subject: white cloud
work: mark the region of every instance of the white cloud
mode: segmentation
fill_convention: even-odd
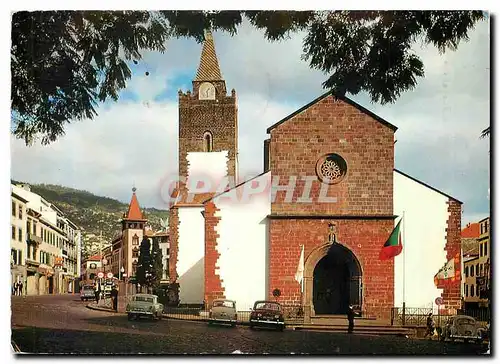
[[[167,92],[170,100],[176,100],[179,75],[195,75],[202,47],[193,40],[177,39],[168,42],[166,53],[146,52],[126,89],[137,96],[137,101],[110,103],[99,109],[100,114],[95,120],[75,123],[68,126],[66,136],[47,147],[35,146],[27,149],[21,141],[12,140],[12,178],[34,182],[57,183],[84,189],[128,202],[134,180],[141,205],[165,207],[161,197],[163,177],[177,172],[177,141],[178,119],[177,101],[155,102],[155,96]],[[396,167],[464,202],[464,217],[489,215],[487,192],[489,185],[489,140],[479,139],[480,132],[489,125],[490,114],[489,109],[489,37],[488,22],[482,22],[471,34],[470,41],[462,44],[458,50],[441,55],[432,47],[414,48],[423,57],[427,76],[419,81],[418,88],[402,95],[394,105],[371,104],[366,95],[356,95],[355,100],[397,126]],[[229,90],[236,88],[239,108],[239,163],[241,176],[262,172],[263,162],[263,140],[267,138],[266,128],[323,93],[322,83],[328,76],[309,68],[307,62],[301,60],[303,35],[299,35],[284,42],[272,43],[265,40],[262,33],[245,24],[236,36],[216,33],[214,37],[221,69]],[[190,87],[190,81],[183,81],[182,88]]]

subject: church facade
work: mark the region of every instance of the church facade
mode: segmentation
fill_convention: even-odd
[[[460,304],[460,285],[441,288],[435,287],[433,277],[449,256],[454,256],[460,248],[460,228],[461,202],[393,168],[396,127],[345,96],[326,93],[268,128],[269,137],[264,143],[264,172],[248,181],[238,182],[238,129],[236,92],[227,93],[218,63],[212,36],[208,34],[203,45],[199,68],[191,91],[179,92],[179,182],[176,186],[170,216],[170,277],[178,284],[181,303],[209,303],[216,298],[235,299],[239,310],[248,310],[256,299],[273,299],[290,306],[302,307],[306,318],[322,315],[344,315],[349,305],[354,305],[366,316],[388,319],[394,305],[426,305],[440,294],[451,311]],[[403,247],[412,253],[401,268],[400,256],[386,261],[379,260],[379,251],[404,213],[405,233]],[[410,272],[416,260],[430,253],[431,257],[419,272]],[[421,193],[426,197],[415,204],[415,193]],[[424,289],[424,296],[409,294]]]

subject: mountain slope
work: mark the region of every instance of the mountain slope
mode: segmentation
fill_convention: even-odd
[[[82,259],[90,255],[99,251],[104,245],[109,244],[112,240],[121,230],[120,220],[128,208],[128,204],[108,197],[98,196],[86,191],[71,188],[63,186],[47,184],[30,184],[31,191],[41,196],[61,209],[68,218],[77,225],[82,228]],[[162,228],[162,221],[168,218],[168,211],[151,208],[144,208],[148,219],[148,223],[155,230]],[[23,182],[12,181],[13,185]]]

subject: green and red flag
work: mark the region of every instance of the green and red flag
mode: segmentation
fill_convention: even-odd
[[[400,230],[400,226],[402,218],[398,223],[394,229],[386,242],[383,246],[380,252],[379,257],[380,260],[387,260],[392,258],[398,255],[402,252],[403,247],[401,239]]]

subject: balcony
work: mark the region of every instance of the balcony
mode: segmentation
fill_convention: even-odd
[[[43,242],[41,237],[38,236],[32,233],[28,233],[27,236],[27,242],[29,243],[33,243],[37,245],[41,244]]]

